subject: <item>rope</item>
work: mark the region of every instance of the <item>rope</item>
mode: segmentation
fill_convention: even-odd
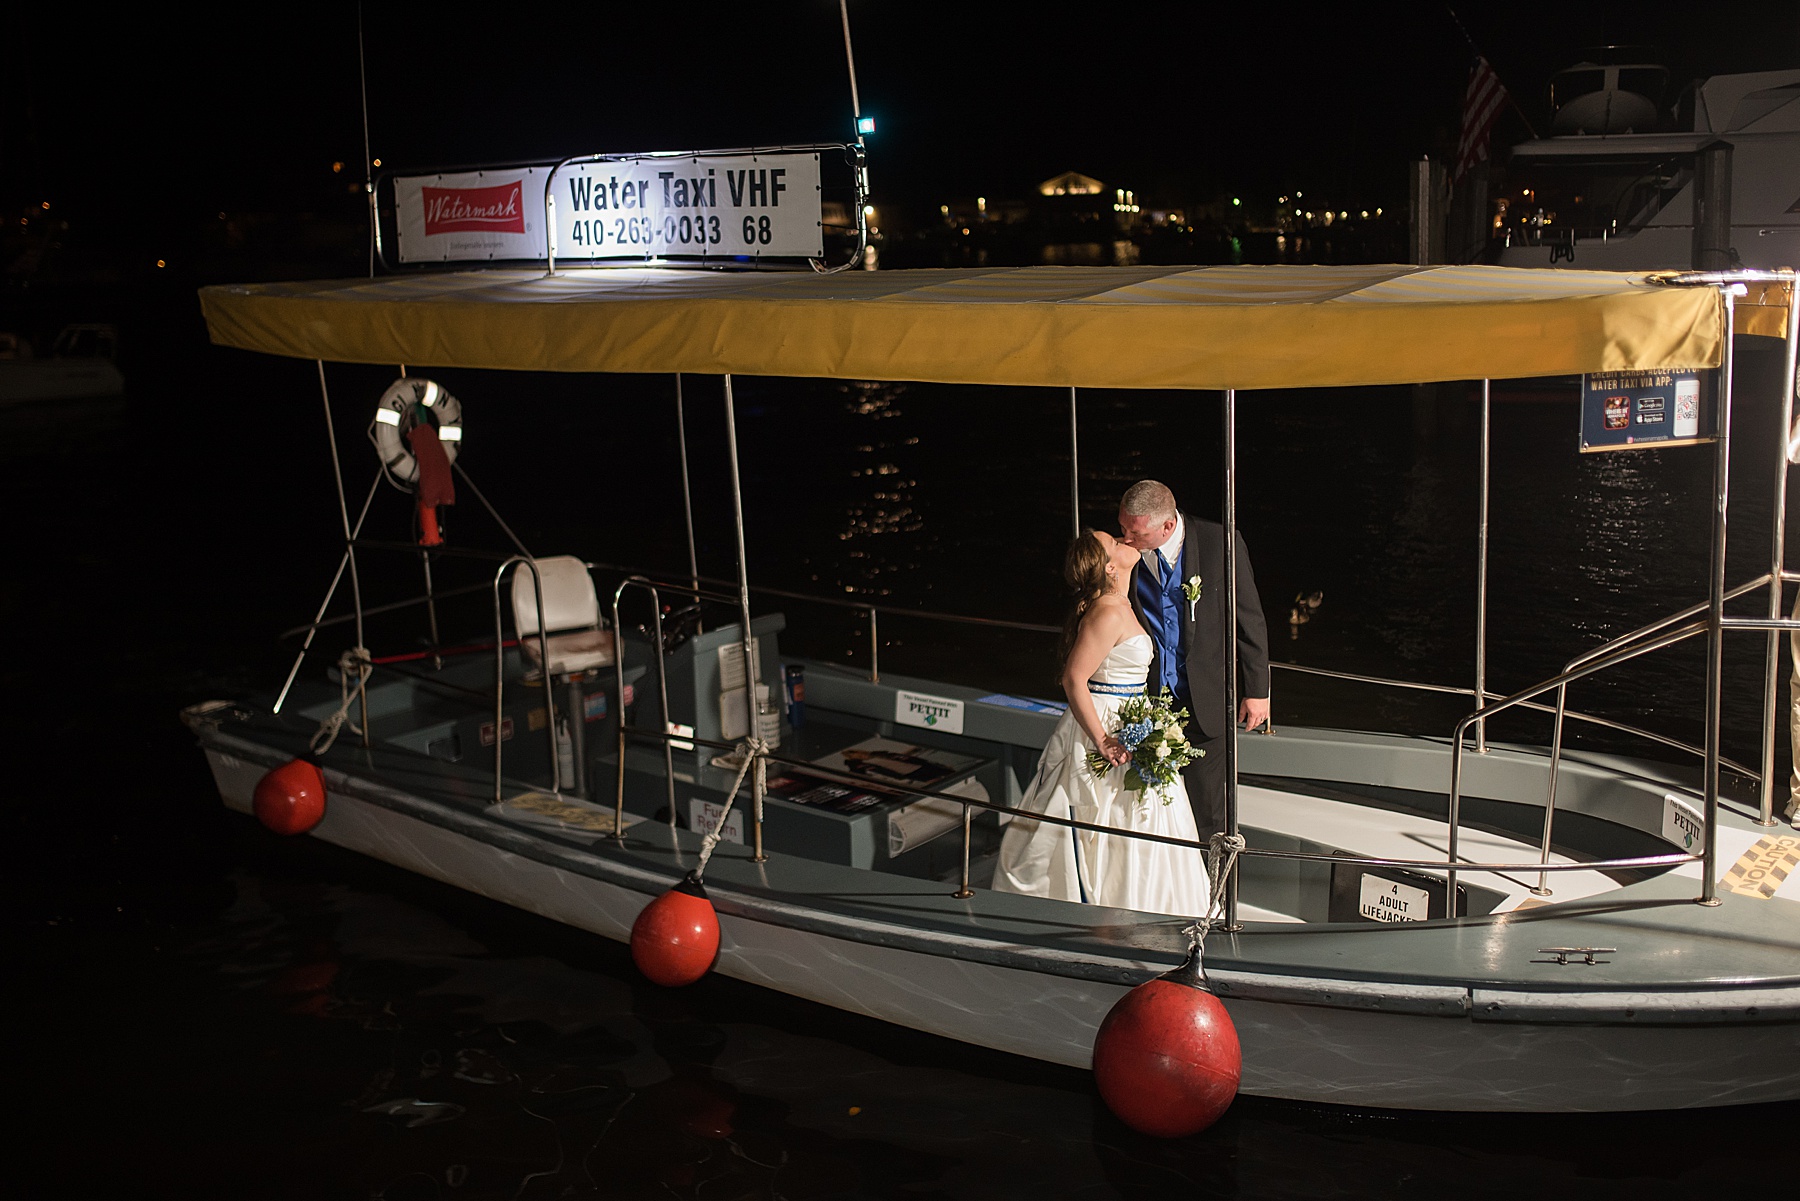
[[[369,652],[360,645],[342,652],[337,662],[340,678],[340,704],[336,711],[326,717],[315,734],[309,741],[309,747],[313,755],[323,755],[328,751],[344,727],[360,736],[364,731],[348,718],[350,707],[372,673],[373,665]]]
[[[744,780],[754,765],[756,773],[753,784],[755,795],[760,796],[766,791],[766,757],[772,748],[762,738],[750,737],[740,742],[738,750],[741,760],[730,794],[712,830],[705,835],[696,869],[692,875],[697,883],[703,876],[707,864],[722,836],[723,831]]]
[[[1239,854],[1247,845],[1244,836],[1218,832],[1211,836],[1207,859],[1207,868],[1211,889],[1207,913],[1184,930],[1190,937],[1190,951],[1196,955],[1201,954],[1207,937],[1222,911],[1231,873]]]

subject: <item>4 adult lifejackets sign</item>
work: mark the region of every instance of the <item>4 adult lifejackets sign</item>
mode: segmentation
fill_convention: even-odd
[[[718,156],[665,157],[567,164],[558,170],[549,190],[555,231],[554,254],[559,260],[660,257],[819,257],[822,253],[819,157],[815,152]]]
[[[823,251],[820,159],[814,152],[661,155],[394,178],[400,262],[542,260],[553,253],[557,262],[610,259],[820,257]]]

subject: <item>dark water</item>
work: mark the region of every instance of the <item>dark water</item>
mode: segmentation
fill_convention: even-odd
[[[1698,1114],[1544,1119],[1377,1113],[1241,1099],[1217,1128],[1181,1143],[1140,1139],[1106,1116],[1087,1076],[893,1029],[716,978],[676,993],[644,984],[619,947],[310,841],[279,842],[223,808],[175,710],[194,700],[275,686],[288,653],[272,634],[308,619],[335,559],[336,512],[313,367],[205,349],[179,295],[134,328],[123,409],[6,415],[0,451],[12,566],[0,588],[11,643],[3,664],[11,754],[5,812],[8,1050],[14,1128],[3,1171],[8,1196],[517,1197],[1696,1196],[1747,1181],[1800,1113],[1778,1105]],[[744,380],[739,389],[754,578],[773,585],[1028,621],[1057,619],[1056,563],[1069,526],[1066,396],[1037,392]],[[1466,405],[1401,389],[1243,398],[1240,514],[1268,606],[1278,659],[1458,684],[1472,677],[1476,433]],[[1492,679],[1503,690],[1548,674],[1570,654],[1701,597],[1711,457],[1694,449],[1581,459],[1567,401],[1517,400],[1495,406]],[[469,410],[468,469],[533,549],[670,568],[684,567],[670,380],[497,376],[440,372]],[[1154,474],[1201,512],[1216,507],[1218,400],[1205,395],[1082,394],[1083,517],[1104,523],[1124,483]],[[1052,688],[1047,638],[950,631],[895,617],[883,622],[885,667],[1043,694]],[[1578,704],[1684,738],[1698,735],[1698,650],[1684,649],[1578,692]],[[1277,719],[1448,731],[1454,706],[1277,676]],[[688,381],[703,571],[732,570],[717,381]],[[335,413],[353,500],[374,470],[360,430],[388,371],[332,368]],[[1735,478],[1733,580],[1766,558],[1767,466]],[[791,605],[788,649],[857,663],[868,652],[855,621]],[[1729,752],[1754,759],[1760,642],[1732,654]],[[416,588],[412,562],[366,569],[370,600]],[[499,534],[466,502],[451,529],[459,542],[497,546]],[[1284,618],[1294,593],[1319,589],[1326,603],[1292,641]],[[483,605],[446,606],[446,638],[482,637]],[[373,622],[376,652],[411,646],[416,618]],[[404,537],[405,504],[382,494],[370,533]],[[472,581],[447,564],[440,586]]]

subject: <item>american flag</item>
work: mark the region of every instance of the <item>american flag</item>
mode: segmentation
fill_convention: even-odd
[[[1476,163],[1488,159],[1490,132],[1508,98],[1506,90],[1485,58],[1478,56],[1471,70],[1464,105],[1462,126],[1453,180],[1459,179]]]

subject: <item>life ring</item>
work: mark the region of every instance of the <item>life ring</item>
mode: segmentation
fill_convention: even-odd
[[[394,482],[406,488],[412,488],[418,481],[418,466],[405,438],[406,432],[422,421],[433,421],[448,459],[453,463],[459,453],[463,430],[460,402],[449,392],[431,380],[419,378],[401,378],[388,387],[381,397],[368,432],[386,471]]]

